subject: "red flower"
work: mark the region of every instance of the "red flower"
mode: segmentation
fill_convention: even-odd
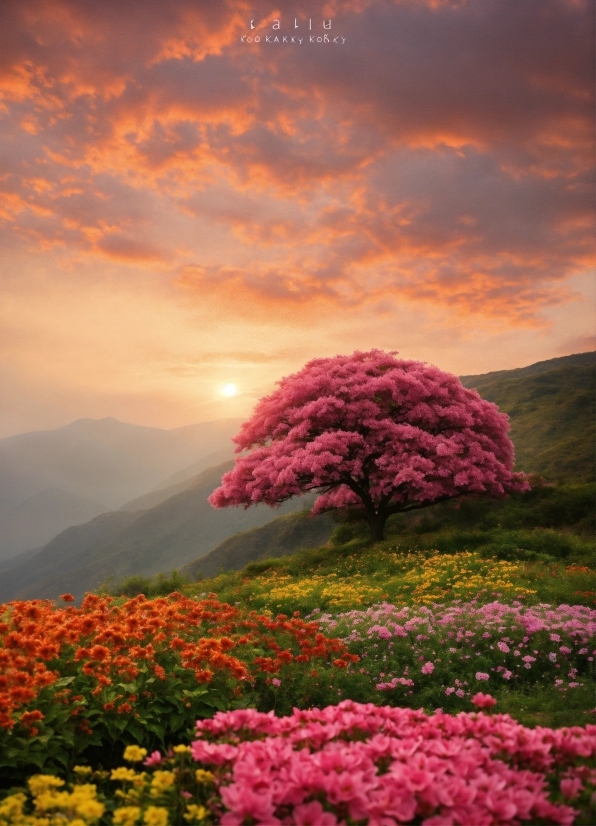
[[[65,602],[70,602],[74,601],[75,597],[71,594],[70,593],[66,593],[61,595],[58,598]]]

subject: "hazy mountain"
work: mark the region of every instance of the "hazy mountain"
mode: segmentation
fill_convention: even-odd
[[[223,571],[242,569],[249,562],[262,558],[282,556],[292,554],[301,549],[313,548],[326,544],[337,526],[330,515],[322,514],[312,517],[308,515],[308,511],[301,512],[278,517],[262,527],[252,529],[228,538],[205,556],[195,560],[181,569],[182,573],[195,580],[199,576],[212,577]]]
[[[0,559],[5,559],[23,551],[43,546],[59,533],[71,525],[84,523],[107,510],[104,504],[54,488],[47,488],[28,497],[22,502],[0,514]]]
[[[177,472],[150,491],[121,506],[120,510],[134,511],[147,509],[154,506],[176,494],[186,489],[203,470],[216,466],[230,459],[232,452],[232,447],[211,453],[192,465]]]
[[[131,425],[108,418],[102,420],[82,419],[60,429],[21,434],[0,440],[0,560],[25,549],[44,544],[66,527],[84,522],[102,511],[113,510],[154,488],[172,484],[171,475],[182,471],[190,476],[231,456],[234,449],[230,439],[239,429],[240,419],[228,419],[169,430]],[[147,507],[149,502],[138,506]]]
[[[84,525],[69,528],[33,555],[27,554],[10,561],[0,573],[0,602],[18,598],[53,598],[68,590],[78,596],[95,587],[110,576],[120,579],[136,574],[151,575],[161,571],[178,569],[199,556],[204,556],[229,536],[271,521],[272,516],[302,509],[305,501],[300,498],[273,509],[263,505],[248,509],[238,508],[216,510],[209,505],[206,497],[218,486],[222,473],[232,466],[232,461],[214,468],[210,468],[188,483],[186,488],[148,510],[137,512],[122,511],[104,514]]]
[[[476,388],[482,397],[497,404],[501,410],[509,414],[511,422],[510,434],[516,449],[516,469],[538,473],[553,481],[581,482],[594,480],[595,471],[596,397],[596,353],[590,352],[545,361],[519,369],[462,377],[465,386]]]
[[[110,508],[116,508],[160,484],[169,476],[217,450],[232,448],[230,439],[238,430],[241,419],[228,419],[169,430],[126,424],[110,417],[99,420],[81,419],[59,429],[21,434],[0,440],[0,505],[10,506],[45,488],[58,488],[66,492],[104,503]]]
[[[226,448],[215,451],[204,456],[198,461],[176,472],[150,490],[149,493],[158,492],[166,488],[191,479],[206,469],[220,465],[232,458],[235,446],[230,440],[230,444]]]

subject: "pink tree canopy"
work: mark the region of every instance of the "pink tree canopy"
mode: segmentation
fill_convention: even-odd
[[[278,389],[258,402],[253,414],[233,440],[237,445],[236,452],[251,451],[236,459],[235,467],[223,476],[221,485],[208,499],[215,508],[262,503],[275,505],[306,491],[321,491],[311,513],[357,506],[364,509],[374,541],[382,539],[386,519],[392,514],[412,510],[474,492],[495,496],[530,489],[524,474],[513,472],[514,448],[508,436],[509,418],[475,391],[464,388],[457,377],[420,362],[396,359],[394,353],[375,351],[311,360],[301,371],[280,380]]]

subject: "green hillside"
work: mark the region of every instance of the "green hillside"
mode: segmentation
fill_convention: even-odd
[[[595,353],[585,353],[543,362],[516,370],[495,372],[483,375],[461,377],[465,386],[477,389],[482,397],[495,403],[511,417],[511,437],[516,449],[516,468],[528,472],[535,472],[554,482],[581,482],[595,479],[596,389]]]
[[[518,469],[537,472],[558,485],[556,497],[548,486],[526,498],[517,496],[506,502],[479,500],[427,509],[406,520],[394,518],[387,529],[403,536],[411,547],[448,550],[493,548],[491,552],[506,557],[521,549],[528,553],[541,553],[544,546],[553,556],[568,557],[581,550],[572,535],[585,544],[590,531],[588,514],[594,510],[593,489],[582,484],[594,478],[594,353],[588,353],[545,362],[516,370],[463,377],[463,381],[510,415]],[[294,499],[275,510],[267,507],[214,509],[206,501],[230,463],[209,469],[188,482],[174,481],[169,490],[157,492],[158,501],[153,505],[155,493],[137,500],[118,513],[105,514],[86,524],[68,529],[37,552],[10,561],[0,577],[0,600],[54,597],[66,590],[78,595],[111,578],[117,581],[132,577],[146,577],[181,568],[190,576],[214,576],[222,570],[235,570],[261,557],[279,556],[328,543],[334,524],[330,516],[310,520],[295,513],[305,507],[305,499]],[[359,537],[360,525],[347,523],[336,530],[347,541]],[[140,505],[147,509],[129,512]]]
[[[213,577],[223,571],[240,569],[250,562],[261,557],[280,556],[292,554],[301,549],[313,548],[327,543],[336,527],[336,523],[330,515],[322,514],[312,517],[308,516],[308,510],[295,514],[289,514],[275,519],[262,527],[253,529],[230,537],[205,556],[183,567],[180,573],[195,580],[198,576]]]

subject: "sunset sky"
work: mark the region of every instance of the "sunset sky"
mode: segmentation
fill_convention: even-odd
[[[594,348],[593,7],[589,0],[341,0],[326,3],[297,0],[4,0],[0,5],[0,435],[61,426],[81,417],[105,417],[166,428],[249,413],[256,400],[311,358],[379,347],[462,375],[516,367]]]

